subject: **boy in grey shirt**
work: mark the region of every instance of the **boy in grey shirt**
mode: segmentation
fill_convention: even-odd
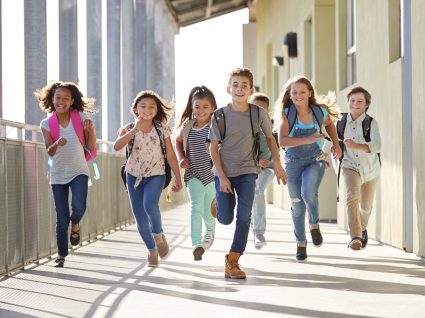
[[[215,177],[216,198],[217,202],[217,220],[222,224],[231,224],[234,218],[234,210],[236,203],[235,191],[238,201],[236,215],[236,226],[231,249],[225,257],[225,278],[245,279],[246,275],[240,268],[238,262],[246,247],[251,219],[251,213],[255,189],[255,183],[259,170],[256,148],[255,135],[261,129],[265,135],[275,163],[275,172],[278,183],[282,182],[286,184],[287,176],[280,162],[278,148],[272,133],[272,124],[267,112],[263,109],[248,103],[248,99],[253,92],[253,76],[250,70],[246,68],[237,68],[230,73],[227,91],[232,96],[232,102],[221,109],[216,110],[211,122],[209,138],[210,142],[210,152],[214,166],[213,170]]]

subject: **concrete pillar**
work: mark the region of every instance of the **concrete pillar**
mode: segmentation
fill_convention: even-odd
[[[111,141],[115,140],[117,136],[117,132],[120,127],[121,119],[121,93],[120,95],[121,87],[120,72],[121,58],[121,43],[120,32],[121,0],[110,0],[106,2],[107,4],[107,54],[108,64],[107,75],[108,117],[108,134],[107,139]]]
[[[157,71],[155,55],[155,2],[154,0],[146,0],[146,33],[145,31],[146,39],[145,43],[146,47],[146,70],[145,74],[146,78],[146,89],[156,90],[156,71]]]
[[[77,0],[59,0],[59,72],[60,80],[65,81],[71,81],[78,84],[78,53],[77,30]]]
[[[122,42],[122,58],[121,63],[122,67],[121,71],[122,85],[122,95],[121,112],[122,124],[126,124],[134,120],[129,110],[135,95],[134,80],[134,76],[135,72],[134,67],[134,56],[138,55],[134,50],[134,11],[133,0],[122,0],[121,4],[122,6],[122,16],[121,20],[122,26],[121,30]]]
[[[135,91],[136,95],[138,92],[147,88],[147,81],[146,70],[147,66],[146,59],[146,47],[147,31],[146,0],[134,0],[135,6],[134,29],[134,71],[134,83]]]
[[[162,54],[166,44],[164,42],[164,32],[166,31],[164,28],[164,21],[166,17],[164,17],[163,2],[155,2],[154,15],[154,38],[153,55],[156,62],[154,72],[155,76],[154,77],[154,89],[163,97],[165,86],[165,78],[166,78],[163,74],[164,63]]]
[[[102,0],[90,0],[86,2],[87,12],[86,22],[87,26],[87,96],[92,97],[96,99],[96,105],[100,111],[94,117],[96,133],[97,138],[102,138],[102,116],[101,114],[103,110],[102,97]]]
[[[45,117],[45,113],[42,112],[37,105],[37,101],[33,93],[37,89],[44,87],[47,82],[47,38],[46,15],[46,0],[24,0],[24,46],[25,50],[24,54],[25,74],[25,123],[36,125]],[[25,138],[29,139],[31,135],[30,131]]]
[[[2,70],[3,72],[2,65],[2,25],[0,22],[0,83],[2,83]],[[2,85],[0,85],[0,118],[3,118],[3,98]],[[0,2],[0,18],[2,13],[1,6],[1,0]]]

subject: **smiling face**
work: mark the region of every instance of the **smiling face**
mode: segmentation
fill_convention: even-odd
[[[64,113],[68,112],[71,106],[73,105],[74,101],[72,94],[70,90],[66,88],[57,88],[54,93],[52,102],[56,112],[59,113]]]
[[[194,117],[201,123],[205,123],[209,121],[214,110],[209,99],[207,98],[202,98],[200,99],[194,99],[192,103],[192,109]]]
[[[248,77],[242,76],[233,76],[230,81],[228,88],[227,86],[227,91],[232,97],[233,102],[248,102],[249,97],[253,92],[253,88],[251,88],[250,81]]]
[[[360,93],[354,93],[349,96],[348,101],[348,105],[350,112],[351,115],[354,120],[366,112],[368,105],[367,107],[366,99],[364,95],[365,94],[358,92]]]
[[[140,100],[136,106],[136,112],[138,116],[146,120],[153,120],[157,114],[158,112],[157,105],[155,99],[150,97],[145,97],[141,99]]]
[[[301,83],[295,83],[291,85],[290,92],[289,96],[295,106],[308,106],[309,102],[309,98],[311,97],[312,93],[308,88],[307,84]]]

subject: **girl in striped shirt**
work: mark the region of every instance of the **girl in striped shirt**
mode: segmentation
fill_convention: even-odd
[[[191,204],[191,236],[194,260],[196,261],[201,260],[206,249],[210,248],[214,240],[215,226],[215,220],[211,213],[214,208],[215,194],[214,177],[211,170],[212,166],[211,159],[206,148],[206,144],[209,131],[209,123],[213,112],[217,107],[216,101],[212,92],[206,86],[196,86],[191,90],[186,107],[182,115],[179,123],[176,129],[180,129],[176,141],[177,154],[181,169],[182,168],[186,169],[184,178]],[[203,221],[206,229],[204,237],[202,239],[202,225]]]

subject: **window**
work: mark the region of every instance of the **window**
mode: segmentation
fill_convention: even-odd
[[[357,82],[356,66],[356,0],[347,0],[347,87]]]

